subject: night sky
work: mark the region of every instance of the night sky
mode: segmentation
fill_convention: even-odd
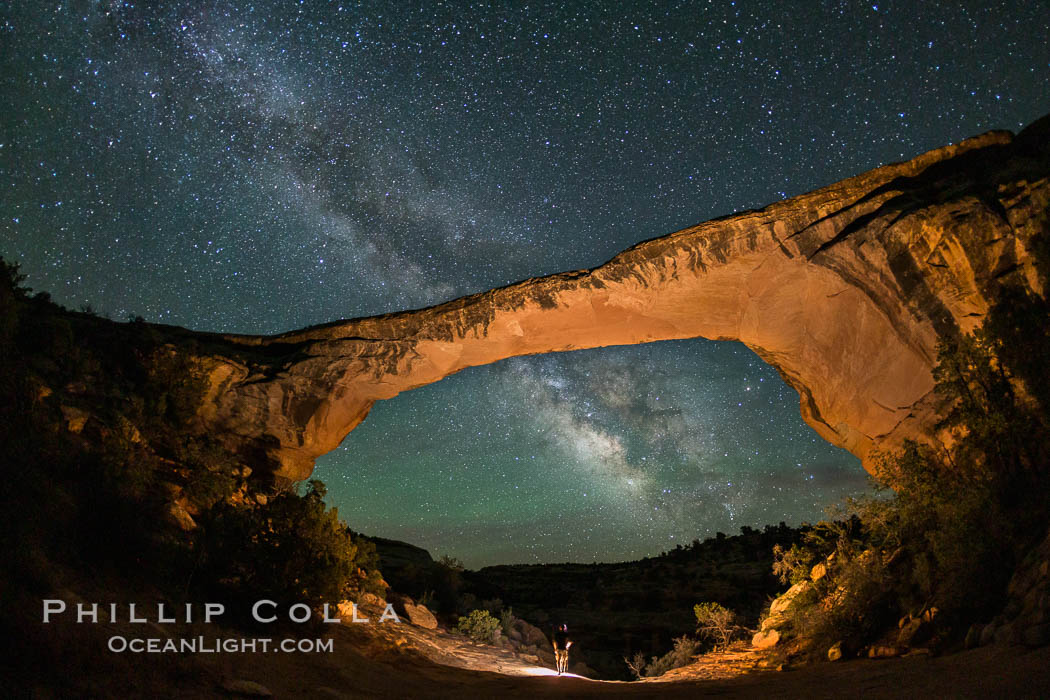
[[[210,331],[271,334],[336,319],[421,307],[533,276],[598,265],[631,244],[717,216],[770,203],[989,129],[1018,129],[1050,110],[1050,7],[1041,2],[872,2],[522,3],[186,2],[49,2],[17,0],[0,5],[3,108],[0,138],[0,254],[21,264],[30,285],[74,309],[86,304],[121,321],[130,315]],[[314,473],[329,484],[329,500],[355,530],[407,540],[468,563],[619,560],[649,555],[739,526],[819,519],[824,506],[867,487],[857,459],[824,443],[799,419],[797,394],[742,344],[691,340],[518,359],[471,370],[384,403]]]

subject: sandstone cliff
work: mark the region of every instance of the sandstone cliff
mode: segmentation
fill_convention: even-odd
[[[599,267],[537,278],[421,310],[337,322],[274,336],[214,336],[203,359],[211,385],[200,417],[241,457],[269,463],[278,477],[298,480],[310,475],[315,458],[333,449],[365,418],[374,402],[439,380],[462,369],[520,355],[701,336],[742,341],[773,366],[800,395],[802,416],[822,437],[871,463],[872,450],[893,448],[907,438],[929,435],[942,408],[931,391],[938,337],[978,326],[1004,280],[1020,282],[1042,294],[1031,256],[1033,238],[1050,230],[1050,116],[1018,134],[992,132],[765,207],[718,219],[636,245]]]

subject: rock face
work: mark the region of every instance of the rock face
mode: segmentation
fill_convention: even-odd
[[[1033,237],[1047,232],[1050,197],[1050,120],[1047,116],[1018,135],[995,131],[765,207],[719,219],[635,245],[598,268],[533,279],[425,309],[332,323],[275,336],[211,336],[204,362],[212,382],[200,417],[239,454],[269,466],[278,477],[297,480],[310,475],[315,458],[331,450],[366,417],[373,403],[439,380],[463,369],[520,355],[693,337],[740,340],[776,369],[800,393],[802,417],[823,437],[862,458],[870,469],[873,450],[896,448],[904,439],[928,436],[942,409],[931,390],[938,338],[978,326],[1004,281],[1020,282],[1042,294],[1031,252]]]
[[[994,642],[1010,644],[1020,643],[1030,647],[1038,647],[1050,644],[1050,532],[1041,543],[1029,553],[1014,574],[1009,584],[1007,604],[1003,612],[982,628],[971,630],[981,645]]]

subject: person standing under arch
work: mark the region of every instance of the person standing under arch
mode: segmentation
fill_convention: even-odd
[[[558,675],[567,672],[569,649],[573,643],[569,638],[567,624],[562,623],[559,628],[555,631],[552,638]]]

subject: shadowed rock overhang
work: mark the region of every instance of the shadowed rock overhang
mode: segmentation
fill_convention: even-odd
[[[599,267],[536,278],[424,309],[331,323],[274,336],[214,336],[203,359],[211,384],[201,415],[206,425],[240,455],[270,467],[278,477],[299,480],[309,475],[317,457],[335,448],[366,416],[374,402],[437,381],[463,369],[514,356],[695,337],[741,341],[778,370],[785,381],[799,392],[802,417],[825,439],[859,456],[870,469],[874,450],[894,449],[905,439],[929,436],[943,409],[932,390],[938,338],[979,326],[1003,282],[1017,282],[1043,294],[1030,251],[1034,236],[1048,235],[1050,198],[1050,117],[1045,117],[1019,134],[992,132],[753,211],[734,214],[635,245]]]

